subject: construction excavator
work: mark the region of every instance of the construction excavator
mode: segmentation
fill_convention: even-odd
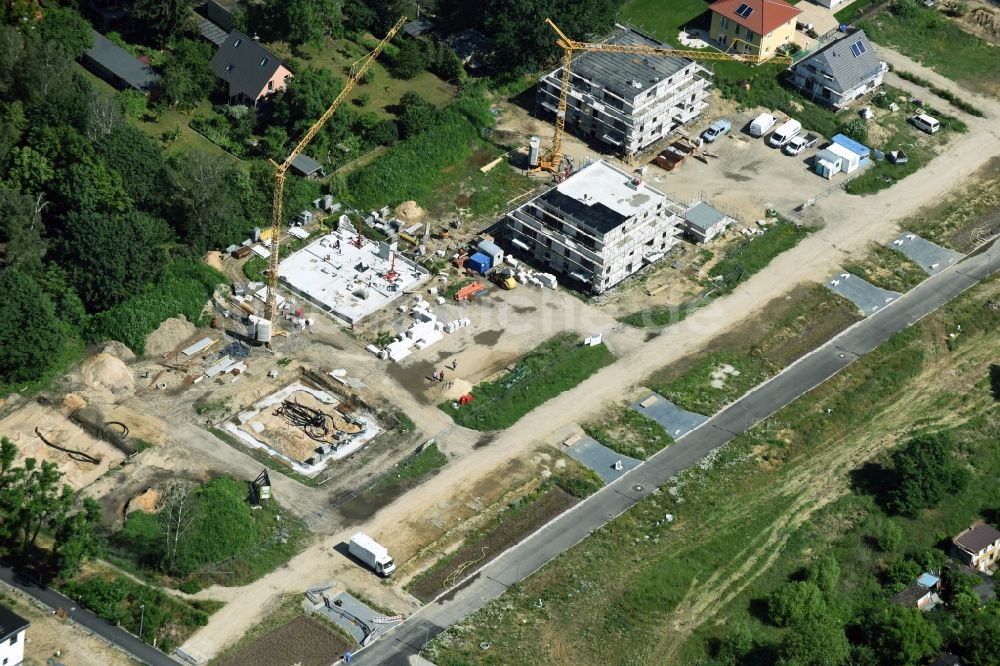
[[[283,195],[286,173],[292,163],[304,150],[354,88],[406,21],[406,16],[400,18],[370,53],[352,65],[350,75],[344,87],[317,121],[306,131],[297,144],[282,163],[271,162],[275,169],[275,184],[273,193],[271,242],[267,280],[267,293],[265,305],[264,318],[269,320],[274,335],[281,334],[277,330],[277,292],[283,210]]]
[[[782,55],[766,57],[749,53],[724,52],[713,50],[688,50],[640,45],[583,42],[571,39],[550,19],[546,19],[546,23],[555,31],[558,37],[556,43],[563,50],[560,93],[555,122],[555,131],[550,151],[540,159],[536,171],[546,171],[556,174],[564,173],[563,160],[563,142],[569,93],[571,85],[571,65],[575,52],[593,52],[618,53],[635,55],[676,57],[702,61],[736,61],[751,64],[759,64],[765,61],[780,64],[792,64],[792,58]],[[745,47],[751,46],[741,40],[734,40],[731,49],[739,48],[741,41]]]

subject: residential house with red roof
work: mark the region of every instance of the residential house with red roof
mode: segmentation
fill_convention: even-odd
[[[796,18],[802,11],[782,0],[718,0],[709,6],[712,14],[709,36],[724,50],[735,53],[758,55],[764,58],[774,56],[780,48],[791,43],[794,36]]]

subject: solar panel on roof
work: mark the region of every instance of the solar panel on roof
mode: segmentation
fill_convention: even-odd
[[[857,57],[866,52],[866,47],[863,42],[864,41],[859,40],[851,44],[851,49],[854,56]]]
[[[753,12],[753,8],[747,4],[743,3],[736,9],[736,14],[744,18],[748,18],[751,14]]]

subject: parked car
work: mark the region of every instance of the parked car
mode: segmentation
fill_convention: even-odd
[[[725,119],[719,119],[712,123],[702,134],[703,139],[708,143],[712,143],[717,139],[729,133],[732,129],[732,125],[730,121]]]
[[[819,136],[811,133],[804,136],[797,136],[792,138],[789,142],[785,144],[782,150],[787,155],[794,156],[814,146],[819,141]]]
[[[910,118],[911,123],[919,129],[931,135],[940,129],[940,123],[937,119],[925,114],[917,114]]]
[[[802,127],[800,122],[791,118],[772,132],[768,139],[768,145],[775,148],[780,148],[797,136],[801,131]]]

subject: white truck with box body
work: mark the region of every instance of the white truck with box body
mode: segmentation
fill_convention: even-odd
[[[776,120],[773,115],[766,113],[762,113],[749,124],[749,134],[757,139],[762,136],[775,124]]]
[[[800,133],[802,129],[801,123],[796,120],[790,119],[773,131],[768,140],[769,145],[776,148],[780,148],[785,145],[789,141]]]
[[[363,533],[357,533],[351,537],[349,544],[349,553],[358,559],[378,574],[384,577],[391,575],[395,570],[395,565],[386,548],[377,543],[374,539]]]

